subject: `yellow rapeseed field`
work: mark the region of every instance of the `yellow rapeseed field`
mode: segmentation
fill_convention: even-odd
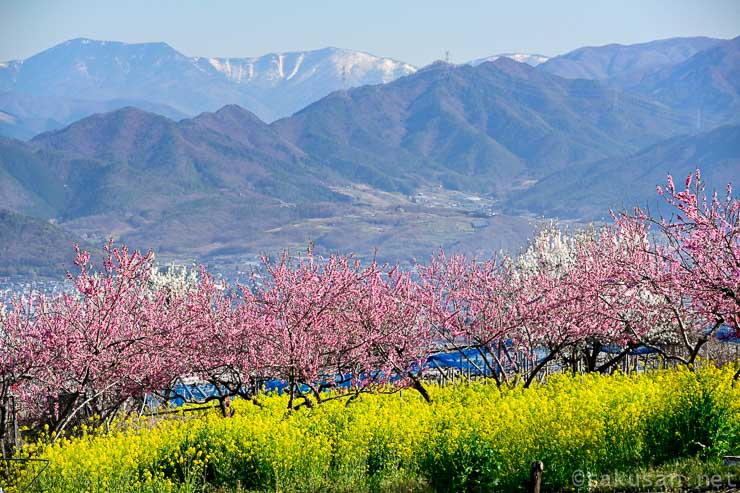
[[[234,402],[235,416],[223,419],[216,411],[201,416],[140,418],[121,423],[114,432],[102,435],[83,429],[75,436],[49,445],[42,441],[26,448],[22,455],[46,458],[51,463],[34,487],[37,492],[141,492],[234,491],[236,485],[245,490],[290,491],[323,491],[386,490],[395,485],[421,485],[439,491],[510,491],[522,488],[533,460],[544,461],[546,488],[568,488],[575,469],[598,474],[665,462],[681,456],[717,457],[728,452],[740,452],[740,388],[732,388],[732,369],[720,370],[707,366],[694,373],[687,370],[666,370],[637,375],[560,375],[530,389],[499,389],[490,383],[471,383],[430,389],[434,401],[428,405],[412,390],[387,394],[366,394],[353,399],[336,399],[312,408],[286,412],[287,400],[281,396],[260,396],[261,407],[245,401]],[[15,492],[36,470],[25,470],[15,485],[6,485],[6,492]]]

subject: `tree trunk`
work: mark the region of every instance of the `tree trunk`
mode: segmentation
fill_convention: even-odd
[[[428,392],[419,379],[416,375],[409,373],[408,375],[412,383],[413,388],[419,392],[427,403],[431,403],[431,398]]]
[[[555,350],[551,350],[550,353],[537,364],[528,377],[523,387],[528,388],[534,380],[541,369],[547,365],[551,360],[555,358],[560,350],[560,347]]]
[[[593,341],[592,344],[591,351],[586,353],[586,362],[587,366],[586,371],[588,372],[592,372],[596,371],[597,360],[602,348],[602,344],[597,341]]]
[[[6,457],[5,441],[7,426],[7,408],[4,402],[0,406],[0,453],[2,458]]]
[[[604,363],[594,370],[600,373],[605,373],[608,369],[614,365],[618,364],[621,360],[625,358],[633,348],[631,345],[627,345],[624,350],[614,357]]]

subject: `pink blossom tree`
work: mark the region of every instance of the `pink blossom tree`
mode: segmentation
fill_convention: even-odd
[[[7,431],[10,423],[15,417],[16,400],[21,403],[32,397],[37,390],[36,377],[49,363],[46,347],[46,334],[43,328],[34,322],[34,313],[46,310],[47,299],[42,296],[30,294],[26,297],[16,297],[11,304],[11,310],[6,313],[4,309],[0,312],[0,454],[5,458],[7,451]]]
[[[593,306],[584,294],[582,281],[577,270],[579,243],[594,241],[587,235],[567,236],[554,225],[543,229],[526,250],[515,260],[510,282],[517,287],[517,297],[515,303],[517,334],[513,339],[519,352],[526,356],[521,373],[526,387],[532,384],[547,365],[559,358],[571,361],[579,345],[590,335],[593,328]]]
[[[631,214],[623,213],[615,218],[615,222],[622,233],[639,230],[646,230],[652,225],[657,227],[658,233],[650,242],[646,242],[641,254],[649,257],[641,262],[633,262],[623,273],[639,282],[657,298],[669,312],[679,350],[669,353],[657,348],[667,358],[676,360],[687,365],[692,365],[703,347],[716,333],[721,326],[726,325],[737,334],[739,309],[738,294],[740,287],[740,202],[732,196],[732,189],[728,184],[726,197],[721,200],[716,192],[709,196],[705,193],[699,170],[687,177],[684,190],[678,191],[669,174],[665,190],[658,186],[658,193],[663,196],[673,213],[667,216],[651,217],[644,211],[637,209]]]
[[[253,370],[255,366],[249,333],[248,306],[238,307],[225,285],[215,282],[202,266],[197,274],[175,276],[173,289],[171,279],[160,281],[155,293],[165,291],[168,295],[168,301],[162,309],[165,314],[158,337],[152,339],[152,352],[156,352],[162,360],[159,366],[165,370],[160,381],[162,385],[153,392],[167,401],[177,398],[187,401],[192,399],[191,394],[179,392],[178,388],[184,388],[183,379],[190,384],[208,383],[215,392],[202,398],[198,402],[217,400],[223,414],[228,414],[227,403],[233,397],[253,398],[254,394]],[[183,288],[182,277],[187,277],[188,281]]]
[[[510,263],[500,261],[495,257],[482,262],[457,255],[449,258],[442,252],[437,256],[432,258],[427,265],[418,267],[423,286],[432,293],[426,304],[436,329],[436,335],[446,348],[468,355],[464,350],[472,348],[478,352],[479,358],[465,357],[478,374],[492,376],[499,385],[503,382],[508,382],[507,366],[511,367],[515,362],[506,346],[507,340],[513,336],[516,323],[515,305],[516,287],[511,281]],[[477,361],[483,361],[481,369]]]
[[[25,405],[43,422],[47,423],[57,438],[73,420],[96,416],[104,421],[111,416],[131,397],[141,397],[149,388],[163,384],[159,353],[152,350],[152,341],[162,334],[166,300],[164,293],[158,293],[152,297],[145,287],[153,258],[151,252],[144,254],[108,244],[105,248],[106,255],[100,272],[95,273],[90,270],[90,255],[75,246],[78,275],[68,274],[76,290],[46,299],[32,310],[21,313],[24,323],[33,325],[36,333],[43,334],[42,360],[48,363],[36,371],[33,379],[35,392],[26,394]]]
[[[338,314],[343,311],[352,297],[357,296],[362,274],[358,261],[349,257],[333,256],[322,262],[309,251],[306,259],[293,262],[286,252],[275,263],[263,257],[265,276],[254,276],[252,287],[242,287],[245,306],[255,308],[243,322],[249,325],[248,335],[262,374],[287,381],[290,398],[288,406],[292,409],[295,397],[300,397],[306,405],[312,405],[312,399],[301,389],[308,386],[315,399],[320,400],[322,390],[336,384],[337,375],[343,375],[349,362],[343,356],[351,349],[352,337],[339,324]]]
[[[395,387],[409,386],[418,391],[427,402],[432,399],[422,382],[422,374],[425,362],[435,346],[435,332],[430,315],[430,306],[434,304],[434,294],[414,281],[410,272],[401,272],[398,267],[380,266],[374,262],[360,272],[358,288],[338,316],[344,350],[341,355],[350,365],[355,391],[368,390],[393,383]]]
[[[732,196],[732,187],[728,183],[725,197],[721,199],[716,191],[708,196],[698,168],[694,174],[687,177],[684,190],[678,191],[669,175],[666,190],[658,189],[665,199],[667,204],[678,211],[674,216],[659,218],[659,225],[667,240],[667,245],[656,252],[671,260],[671,277],[677,289],[689,293],[692,307],[715,324],[726,324],[737,332],[740,327],[740,200]]]

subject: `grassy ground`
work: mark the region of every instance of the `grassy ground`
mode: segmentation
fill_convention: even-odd
[[[677,460],[660,466],[647,468],[639,467],[631,470],[593,475],[590,479],[585,476],[575,476],[573,485],[559,489],[558,493],[586,491],[593,493],[640,493],[655,492],[676,493],[733,492],[740,491],[740,466],[725,466],[721,460],[703,461],[694,457]],[[374,488],[346,486],[330,487],[320,491],[327,493],[347,493],[369,491],[381,491],[391,493],[432,493],[436,490],[427,480],[418,478],[390,480],[379,484]],[[224,488],[211,487],[204,490],[210,493],[267,493],[275,490],[248,490],[240,487]]]
[[[668,492],[677,492],[740,491],[740,466],[727,466],[720,460],[703,461],[694,457],[674,461],[660,466],[649,468],[636,468],[630,471],[602,475],[594,478],[589,490],[594,493],[641,492],[663,491]]]

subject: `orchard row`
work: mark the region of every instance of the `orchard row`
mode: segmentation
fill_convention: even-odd
[[[17,299],[0,319],[0,430],[6,430],[11,414],[39,430],[45,424],[57,438],[70,425],[95,416],[103,423],[124,409],[140,406],[147,394],[170,395],[176,381],[185,376],[214,384],[225,412],[229,396],[253,397],[266,379],[287,383],[288,407],[309,406],[371,390],[413,387],[429,400],[425,385],[425,362],[432,353],[463,348],[481,353],[475,364],[500,386],[531,385],[551,363],[563,360],[587,372],[610,372],[635,348],[647,348],[663,360],[691,367],[719,330],[738,332],[740,317],[740,204],[728,186],[726,197],[705,194],[698,171],[678,190],[669,176],[666,190],[659,189],[670,215],[654,217],[639,209],[614,215],[610,225],[566,234],[554,227],[544,229],[521,255],[478,260],[440,253],[411,271],[376,263],[364,264],[351,256],[263,258],[264,265],[249,282],[234,289],[217,283],[203,270],[191,276],[184,272],[164,276],[156,270],[152,253],[142,253],[108,244],[102,267],[93,272],[89,254],[77,249],[73,292],[52,296],[32,295]]]

